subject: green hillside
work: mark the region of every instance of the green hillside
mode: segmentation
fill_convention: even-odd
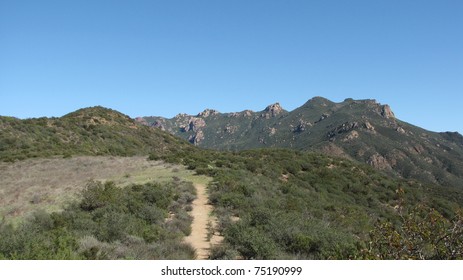
[[[59,118],[42,118],[21,120],[9,117],[0,117],[0,161],[13,161],[22,159],[54,156],[89,155],[114,155],[121,156],[144,155],[151,153],[163,154],[176,149],[191,149],[191,145],[159,130],[137,124],[131,118],[116,111],[100,107],[93,107],[79,110]]]
[[[217,152],[208,150],[192,153],[179,153],[168,155],[164,160],[185,164],[199,173],[211,176],[215,179],[210,185],[210,199],[219,218],[219,230],[225,238],[225,243],[213,250],[212,259],[343,259],[382,258],[377,255],[383,252],[378,243],[370,247],[371,232],[385,223],[391,223],[392,227],[401,227],[408,215],[414,215],[415,208],[436,209],[442,221],[448,222],[455,219],[463,203],[463,192],[461,188],[432,185],[424,185],[415,181],[409,181],[388,176],[366,165],[340,158],[335,158],[319,154],[283,149],[263,149],[238,152]],[[449,258],[449,251],[440,255],[435,251],[431,250],[424,258]],[[393,258],[419,258],[410,254],[401,253]],[[438,239],[431,239],[417,245],[424,247]],[[463,243],[463,235],[459,234],[457,242]],[[420,218],[426,220],[427,215],[423,214]],[[463,250],[457,257],[462,258]],[[389,254],[385,258],[392,258]]]
[[[397,119],[388,105],[382,105],[373,100],[359,100],[347,99],[339,104],[320,97],[315,97],[302,106],[290,112],[286,111],[277,103],[260,112],[245,111],[238,113],[221,113],[211,110],[207,110],[195,116],[182,114],[170,119],[155,117],[138,118],[138,122],[160,128],[172,134],[183,138],[200,147],[222,150],[236,151],[268,147],[276,147],[317,152],[356,160],[370,165],[379,170],[404,178],[415,179],[425,183],[458,186],[463,186],[463,136],[457,133],[437,133],[428,131]]]

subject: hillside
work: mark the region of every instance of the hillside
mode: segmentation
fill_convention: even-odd
[[[428,185],[388,176],[367,165],[311,152],[303,152],[286,149],[256,149],[242,152],[223,152],[204,150],[191,153],[178,152],[163,158],[167,161],[184,164],[198,173],[210,176],[213,180],[209,187],[209,197],[219,221],[218,230],[224,238],[224,243],[212,249],[211,259],[354,259],[371,258],[378,259],[451,258],[463,258],[463,252],[458,249],[455,257],[451,257],[450,251],[461,248],[453,243],[463,244],[463,233],[454,233],[455,242],[445,239],[453,227],[451,220],[456,222],[456,228],[461,229],[458,211],[463,204],[463,189],[455,187]],[[430,223],[434,228],[426,224],[429,218],[428,211],[437,211]],[[412,225],[411,233],[405,233],[400,227],[404,225]],[[429,248],[424,254],[418,255],[422,248]],[[385,226],[392,231],[381,231]],[[417,209],[423,209],[423,213],[416,213]],[[446,248],[439,249],[444,241]],[[395,227],[398,232],[390,234]],[[399,243],[392,246],[391,240]],[[434,234],[429,236],[429,229]],[[411,235],[416,240],[409,240]],[[382,241],[369,242],[378,239]]]
[[[0,202],[1,215],[19,220],[16,225],[0,220],[0,259],[192,259],[196,256],[213,259],[463,259],[463,235],[461,231],[463,191],[459,185],[438,185],[390,176],[363,163],[345,158],[353,157],[346,153],[341,157],[300,149],[270,148],[233,152],[198,148],[160,129],[139,124],[119,112],[99,107],[77,110],[61,118],[20,120],[2,116],[1,122],[0,171],[5,179],[0,190],[5,196]],[[237,135],[241,118],[249,118],[251,129],[273,123],[275,130],[269,137],[284,135],[284,124],[289,125],[289,116],[294,112],[286,112],[278,104],[258,113],[248,111],[233,115],[221,114],[210,110],[186,124],[183,130],[197,137],[200,131],[209,129],[208,120],[235,119],[236,130],[230,128],[231,135]],[[406,136],[411,126],[394,119],[388,107],[364,100],[356,104],[363,108],[365,102],[381,110],[375,113],[356,109],[370,118],[330,136],[329,145],[340,145],[347,136],[358,133],[360,139],[390,131],[380,126],[400,125],[406,132],[394,131]],[[217,219],[216,227],[207,227],[208,236],[223,240],[211,250],[209,256],[197,251],[183,241],[194,231],[206,232],[192,222],[192,216],[201,217],[195,210],[195,194],[206,209],[212,209]],[[334,112],[318,118],[318,122],[298,127],[296,133],[323,131],[321,123],[351,116],[347,113],[337,115],[346,105],[315,99],[300,108],[301,114],[309,112],[314,119],[327,106]],[[445,144],[459,146],[460,134],[436,134],[445,139]],[[204,186],[209,182],[207,194],[203,188],[199,195],[192,181]],[[19,216],[37,209],[44,209],[21,221]],[[64,204],[64,193],[76,195],[70,203]],[[94,157],[98,155],[125,156],[140,155],[136,158]],[[259,136],[260,130],[249,129],[249,138]],[[206,175],[208,179],[198,183],[198,175]],[[412,134],[422,131],[416,127]],[[148,156],[155,163],[146,162]]]
[[[269,147],[276,147],[321,152],[327,154],[356,160],[370,165],[378,169],[400,177],[414,179],[427,183],[457,186],[463,186],[463,137],[457,133],[437,133],[425,130],[397,119],[389,106],[380,104],[373,100],[359,100],[347,99],[339,104],[320,97],[315,97],[300,107],[290,112],[286,111],[277,103],[269,106],[264,110],[259,112],[245,111],[237,113],[220,113],[214,110],[207,110],[195,116],[181,114],[171,119],[156,117],[136,118],[139,123],[160,128],[172,134],[183,138],[200,147],[233,151]]]
[[[21,120],[9,117],[0,117],[0,161],[12,161],[30,158],[48,157],[58,155],[62,156],[81,155],[107,155],[122,156],[145,155],[152,153],[161,154],[178,149],[189,149],[193,148],[188,143],[159,130],[140,125],[127,116],[116,111],[100,107],[93,107],[79,110],[59,118],[41,118]]]

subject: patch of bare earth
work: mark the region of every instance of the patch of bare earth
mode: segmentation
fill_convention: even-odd
[[[185,238],[185,242],[189,243],[196,251],[196,258],[199,260],[205,260],[209,258],[211,247],[220,243],[223,239],[222,237],[214,233],[214,229],[216,225],[216,219],[211,215],[213,208],[208,202],[207,188],[205,184],[197,184],[196,182],[195,186],[197,193],[197,197],[193,202],[193,209],[190,214],[193,218],[191,235]]]

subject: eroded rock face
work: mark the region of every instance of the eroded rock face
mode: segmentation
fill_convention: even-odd
[[[238,129],[238,127],[237,126],[233,126],[229,124],[227,124],[224,129],[224,132],[230,134],[234,134]]]
[[[368,130],[373,131],[375,131],[375,127],[374,126],[370,124],[371,123],[367,121],[364,123],[364,127]]]
[[[182,132],[187,132],[189,131],[198,132],[198,131],[206,126],[206,123],[204,119],[203,118],[193,117],[187,116],[189,117],[188,119],[180,120],[181,123],[179,127]],[[186,116],[181,116],[184,117]]]
[[[207,117],[216,115],[221,114],[217,111],[212,109],[207,109],[202,112],[198,114],[198,117],[208,118]]]
[[[254,114],[255,113],[251,110],[246,110],[242,112],[230,113],[226,115],[229,117],[235,118],[240,117],[252,117]]]
[[[158,128],[164,131],[165,131],[165,128],[161,121],[156,121],[150,126]]]
[[[376,153],[369,158],[367,162],[369,164],[375,168],[381,170],[392,170],[392,167],[386,158],[377,153]]]
[[[164,125],[161,120],[157,120],[152,123],[151,124],[147,122],[147,120],[142,117],[139,117],[135,118],[135,121],[140,124],[152,127],[158,128],[164,131],[166,130]]]
[[[318,123],[330,117],[330,115],[328,114],[322,114],[322,115],[319,119],[319,120],[314,123]]]
[[[269,136],[272,136],[276,134],[277,130],[277,129],[273,127],[269,129]]]
[[[192,117],[189,122],[189,131],[192,131],[197,132],[202,128],[206,126],[206,123],[204,119],[200,118]]]
[[[291,130],[295,133],[301,133],[305,131],[309,128],[313,126],[313,124],[311,122],[305,121],[302,119],[300,119],[298,124],[295,127],[293,126],[291,127],[294,127],[293,130]]]
[[[357,122],[347,122],[339,126],[335,129],[331,131],[328,134],[328,138],[331,140],[329,141],[334,141],[335,137],[338,135],[342,134],[347,133],[355,129],[359,128],[359,123]],[[355,139],[357,136],[358,138],[358,132],[355,137],[355,134],[352,139]]]
[[[352,131],[346,135],[346,136],[343,140],[343,142],[351,141],[356,139],[360,136],[358,132],[354,130],[355,131]]]
[[[422,145],[418,144],[413,146],[412,146],[407,149],[411,152],[411,153],[419,155],[423,153],[424,151],[425,153],[425,149]]]
[[[193,144],[195,145],[199,145],[205,138],[205,136],[202,130],[198,130],[196,134],[189,137],[188,141]]]
[[[144,125],[149,126],[148,122],[143,118],[142,117],[139,117],[135,118],[135,120],[136,122],[141,124]]]
[[[269,117],[274,117],[280,114],[284,111],[280,104],[279,103],[275,103],[275,104],[270,105],[265,109],[263,115],[262,113],[262,117],[264,117],[267,119],[271,118]]]
[[[399,127],[395,130],[398,132],[402,134],[406,134],[406,131],[401,127]]]
[[[253,117],[251,116],[255,113],[254,112],[250,110],[246,110],[243,112],[243,116],[248,117]]]
[[[389,105],[383,105],[381,110],[381,114],[384,118],[388,119],[395,118],[395,116],[392,110]]]

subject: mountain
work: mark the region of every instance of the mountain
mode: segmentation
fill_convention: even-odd
[[[180,114],[171,119],[159,117],[144,117],[135,119],[140,123],[158,128],[185,139],[197,146],[204,148],[235,151],[267,147],[278,147],[321,152],[326,154],[348,158],[369,164],[377,169],[406,178],[411,178],[423,182],[444,185],[463,186],[463,136],[457,133],[435,133],[397,119],[389,105],[383,105],[373,100],[359,100],[347,99],[340,103],[336,103],[321,97],[315,97],[291,112],[286,111],[277,103],[266,107],[263,111],[255,112],[248,110],[236,113],[223,113],[208,109],[195,116],[184,114]]]
[[[222,114],[209,109],[196,116],[179,115],[173,120],[159,119],[152,125],[169,131],[182,130],[178,133],[198,145],[224,142],[222,149],[231,149],[285,145],[296,149],[257,149],[235,152],[201,149],[160,129],[146,126],[150,120],[140,119],[136,121],[119,112],[101,107],[85,108],[59,118],[45,118],[21,120],[9,117],[0,117],[0,162],[0,170],[15,179],[8,188],[0,182],[0,206],[13,216],[19,211],[10,204],[37,204],[43,199],[50,203],[46,190],[69,193],[67,176],[52,176],[63,171],[64,164],[79,169],[85,162],[66,157],[77,155],[150,156],[167,169],[159,171],[173,177],[166,183],[147,182],[157,175],[150,172],[142,182],[125,186],[119,182],[91,182],[86,186],[73,186],[84,190],[78,197],[61,211],[52,213],[39,212],[15,226],[0,219],[0,259],[173,259],[194,258],[194,250],[181,240],[192,232],[190,212],[195,206],[194,186],[181,180],[181,165],[195,171],[195,175],[206,175],[208,184],[207,198],[213,209],[217,224],[207,227],[207,235],[220,235],[224,241],[210,249],[210,259],[462,259],[463,189],[458,185],[435,185],[390,176],[363,163],[304,150],[338,151],[337,155],[354,158],[356,149],[376,149],[387,153],[389,146],[406,149],[405,141],[418,141],[424,148],[415,150],[416,155],[433,152],[429,147],[435,142],[422,141],[420,133],[425,133],[442,148],[447,147],[443,154],[448,156],[447,178],[458,180],[459,162],[450,156],[457,157],[462,137],[454,133],[431,133],[396,120],[389,106],[370,101],[347,100],[340,104],[316,97],[291,113],[276,103],[259,112],[246,111],[233,114]],[[24,190],[24,177],[33,182],[35,193]],[[122,168],[125,179],[138,178]],[[39,174],[50,177],[43,181],[33,176]],[[33,166],[35,171],[25,171],[24,166]],[[102,173],[101,164],[92,171]],[[34,156],[37,160],[19,161]],[[46,185],[54,180],[54,188]],[[397,172],[392,165],[388,172]],[[39,159],[55,156],[53,160]],[[384,156],[383,164],[390,161]]]
[[[160,130],[141,125],[129,117],[119,112],[101,107],[93,107],[79,110],[59,118],[38,118],[22,120],[10,117],[0,117],[0,161],[12,161],[24,159],[60,155],[68,156],[75,155],[116,155],[120,156],[143,155],[154,153],[161,155],[177,149],[189,149],[194,148],[186,142]]]

